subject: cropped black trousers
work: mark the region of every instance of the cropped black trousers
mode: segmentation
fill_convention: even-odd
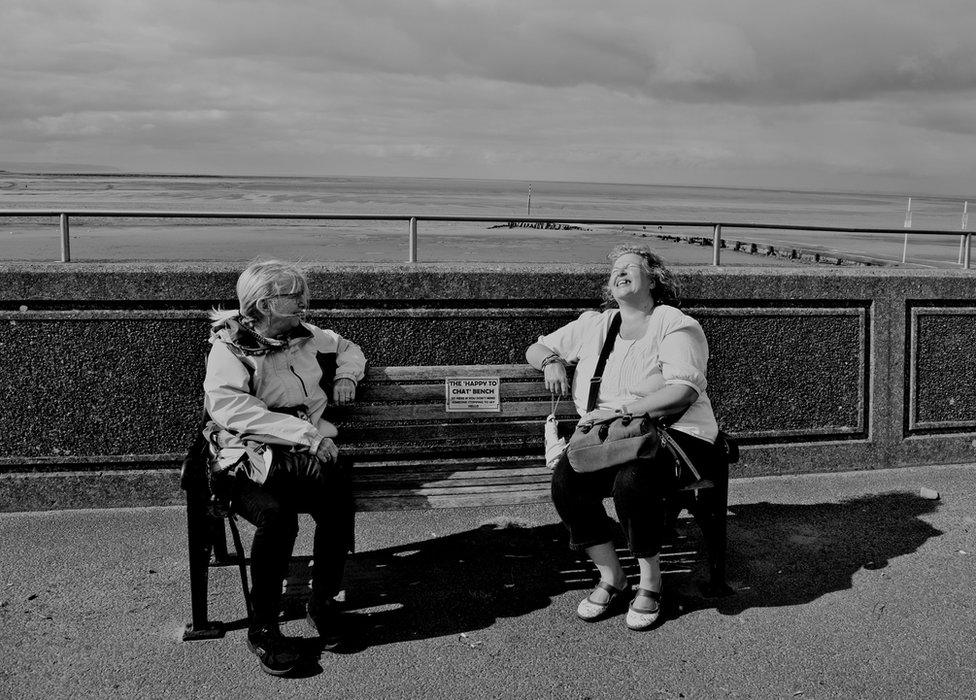
[[[552,500],[559,516],[569,532],[571,547],[581,550],[613,541],[614,525],[603,504],[605,498],[612,497],[620,524],[632,554],[639,558],[652,557],[660,552],[667,527],[667,502],[683,480],[692,480],[684,473],[676,473],[675,460],[663,444],[652,459],[588,473],[579,473],[573,470],[565,453],[554,469],[551,486]],[[708,441],[668,428],[668,433],[682,448],[704,478],[708,478],[718,457],[716,448]]]

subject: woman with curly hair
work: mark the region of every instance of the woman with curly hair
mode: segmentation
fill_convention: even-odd
[[[618,329],[602,375],[595,409],[674,421],[665,430],[702,473],[722,458],[714,444],[719,431],[706,390],[708,343],[698,322],[680,310],[677,279],[658,256],[645,246],[621,245],[607,255],[611,263],[606,291],[614,307],[602,312],[591,311],[540,339],[525,351],[528,363],[543,372],[545,385],[555,394],[571,394],[582,422],[587,417],[591,382],[604,344],[613,327]],[[585,473],[574,472],[565,453],[555,467],[552,479],[552,498],[559,516],[568,529],[571,547],[585,551],[600,572],[600,583],[578,606],[577,617],[588,622],[600,619],[629,599],[625,625],[636,632],[652,627],[659,618],[662,586],[660,554],[666,523],[666,499],[679,486],[674,463],[668,451],[661,448],[652,459]],[[602,501],[611,495],[631,552],[640,565],[640,582],[633,595],[612,540],[613,526]],[[566,364],[576,365],[571,387],[568,379]]]

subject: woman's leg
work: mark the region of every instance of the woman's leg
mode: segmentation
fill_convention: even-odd
[[[643,557],[637,558],[640,570],[640,579],[639,588],[654,591],[660,593],[662,586],[662,579],[660,563],[660,554],[649,557]]]
[[[298,528],[296,512],[281,501],[270,489],[257,485],[242,474],[235,478],[232,487],[232,498],[235,511],[256,527],[251,548],[252,599],[254,618],[252,626],[277,624],[280,611],[282,583],[286,575]]]
[[[588,547],[584,550],[596,566],[601,576],[600,580],[618,590],[624,590],[627,585],[627,578],[612,542],[608,542]],[[598,604],[606,604],[610,598],[610,592],[598,587],[590,596],[591,601]]]
[[[312,455],[286,452],[275,458],[275,487],[281,498],[298,512],[309,513],[316,524],[313,547],[313,600],[331,599],[339,592],[346,555],[353,545],[354,512],[348,468],[344,463],[321,465]]]
[[[311,479],[302,493],[306,496],[303,511],[310,513],[316,524],[313,547],[312,608],[328,605],[341,590],[344,569],[348,553],[354,548],[354,505],[348,466],[341,461],[336,465],[329,465]]]
[[[320,465],[311,455],[288,453],[280,462],[291,480],[290,493],[297,512],[308,512],[316,522],[313,545],[312,594],[308,605],[308,619],[328,647],[340,643],[339,614],[335,599],[341,588],[347,554],[353,548],[354,532],[354,509],[348,465],[341,460],[338,464]]]
[[[610,469],[587,473],[574,472],[565,454],[554,468],[551,485],[552,501],[560,518],[569,531],[571,548],[578,550],[585,550],[598,545],[609,545],[613,538],[613,525],[603,505],[603,499],[610,495],[614,469]]]
[[[604,614],[615,597],[619,596],[626,588],[627,580],[612,542],[612,523],[603,506],[603,498],[609,495],[613,478],[613,469],[583,474],[575,472],[564,455],[554,470],[552,481],[552,500],[561,519],[569,531],[571,548],[584,550],[597,567],[600,574],[600,582],[590,595],[579,604],[577,615],[585,620],[594,620]]]
[[[667,523],[667,499],[675,487],[673,465],[660,451],[654,459],[631,464],[617,470],[612,489],[616,511],[631,551],[638,560],[658,560]],[[652,564],[648,563],[648,574],[642,568],[642,581],[651,576]]]

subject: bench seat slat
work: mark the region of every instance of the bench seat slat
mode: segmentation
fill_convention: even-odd
[[[515,492],[494,492],[470,494],[435,495],[416,495],[393,497],[384,492],[357,494],[357,509],[363,512],[401,510],[421,510],[447,508],[493,506],[526,505],[550,502],[549,488],[534,490],[526,490]]]
[[[355,447],[340,446],[341,453],[353,461],[358,467],[382,460],[402,458],[400,461],[428,458],[435,459],[465,459],[471,457],[489,455],[499,458],[521,457],[542,459],[538,441],[518,441],[510,440],[506,442],[499,442],[490,449],[482,444],[475,445],[449,442],[407,443],[371,443],[365,446]]]
[[[430,423],[410,425],[366,426],[360,427],[355,424],[339,424],[340,435],[337,442],[341,450],[344,445],[365,448],[390,444],[405,446],[433,446],[450,443],[471,447],[510,446],[520,442],[533,445],[541,452],[543,448],[543,421],[539,419],[497,422],[486,418],[476,422]]]
[[[397,497],[402,496],[463,494],[470,495],[488,493],[517,492],[525,490],[526,486],[519,484],[492,484],[488,485],[475,485],[460,487],[400,488],[390,488],[376,489],[375,493],[381,493],[387,496]],[[370,494],[370,489],[359,490],[354,488],[354,493],[358,498],[360,494]],[[549,491],[548,485],[536,484],[531,488]]]
[[[510,475],[506,473],[492,472],[479,475],[475,473],[472,478],[465,478],[459,474],[455,474],[442,478],[425,478],[410,474],[388,474],[385,478],[378,476],[368,479],[357,479],[358,483],[362,484],[364,488],[393,488],[398,486],[402,488],[421,488],[425,490],[433,488],[459,488],[474,487],[482,485],[512,485],[535,484],[549,484],[551,480],[549,473],[536,474]]]
[[[442,399],[441,403],[416,403],[389,405],[383,404],[360,404],[348,418],[336,413],[334,422],[343,423],[368,422],[372,420],[425,421],[433,421],[459,419],[471,419],[474,415],[492,418],[547,416],[551,408],[550,401],[500,401],[500,412],[469,412],[447,413]],[[566,416],[575,415],[572,408],[564,409],[560,406],[557,415]]]
[[[541,453],[528,455],[503,455],[487,457],[464,455],[453,458],[432,458],[424,456],[413,458],[366,461],[354,461],[355,479],[371,473],[394,470],[408,470],[412,473],[419,473],[423,471],[439,472],[450,471],[477,471],[502,469],[506,471],[521,469],[533,469],[542,468],[543,462]]]

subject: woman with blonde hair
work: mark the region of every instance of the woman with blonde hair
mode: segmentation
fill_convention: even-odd
[[[708,474],[722,457],[714,445],[719,430],[706,391],[708,345],[699,323],[678,309],[678,282],[659,257],[644,246],[622,245],[611,250],[607,293],[617,308],[599,312],[591,311],[540,339],[526,350],[527,362],[544,373],[544,384],[555,394],[571,394],[582,421],[593,409],[673,420],[666,431],[702,473]],[[599,620],[621,603],[630,602],[626,617],[626,627],[636,631],[650,629],[660,616],[661,586],[660,551],[666,523],[665,501],[677,486],[676,466],[668,451],[660,449],[652,459],[585,473],[574,471],[565,453],[555,466],[552,479],[552,496],[557,512],[569,531],[571,547],[586,551],[601,574],[596,588],[578,605],[577,616],[585,621]],[[612,524],[603,506],[603,499],[611,496],[629,547],[640,566],[640,580],[636,593],[630,595],[628,581],[614,547]],[[613,343],[595,394],[591,399],[591,382],[608,335]],[[572,386],[568,380],[566,364],[576,365]]]
[[[204,384],[206,409],[210,419],[203,432],[216,452],[214,467],[230,498],[233,510],[256,526],[251,553],[252,613],[246,642],[266,672],[280,676],[293,670],[301,659],[293,646],[281,636],[278,624],[282,588],[298,529],[298,512],[310,512],[316,524],[313,548],[312,592],[306,618],[328,649],[341,642],[337,602],[346,557],[353,540],[353,506],[348,475],[336,445],[337,429],[322,417],[329,403],[348,404],[355,399],[357,383],[364,376],[365,358],[359,347],[333,331],[305,322],[309,293],[306,277],[295,264],[277,260],[251,263],[241,274],[236,285],[239,309],[212,313],[211,345]]]

